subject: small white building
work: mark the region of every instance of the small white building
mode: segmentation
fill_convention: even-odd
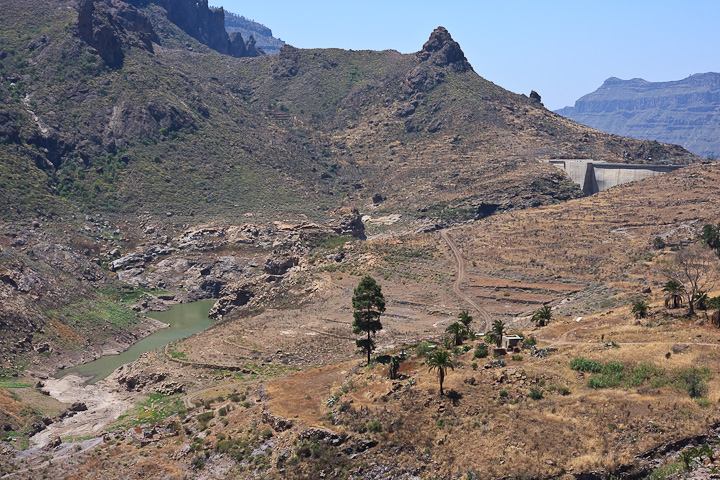
[[[523,337],[516,335],[503,335],[501,345],[505,350],[510,351],[514,349],[523,339]]]

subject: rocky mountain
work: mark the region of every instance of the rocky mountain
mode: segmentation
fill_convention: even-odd
[[[566,107],[555,112],[561,115],[600,130],[620,135],[681,145],[697,155],[710,158],[720,158],[720,73],[705,73],[693,75],[680,81],[660,82],[650,82],[637,78],[629,80],[610,78],[596,91],[580,98],[573,107]]]
[[[201,0],[6,0],[0,10],[0,338],[0,476],[11,478],[410,478],[505,477],[554,478],[571,473],[582,479],[624,472],[642,455],[700,433],[717,415],[718,402],[678,394],[707,377],[693,365],[715,362],[718,333],[703,319],[695,326],[679,313],[661,314],[663,280],[651,265],[693,240],[704,223],[717,224],[719,171],[680,147],[603,133],[546,110],[539,95],[516,95],[480,77],[445,27],[437,27],[416,53],[282,47],[276,55],[253,55],[254,38],[226,33],[223,13]],[[59,368],[120,351],[160,326],[142,314],[199,299],[214,299],[214,325],[201,333],[146,354],[91,389],[52,376]],[[550,326],[532,330],[533,347],[500,363],[479,338],[452,352],[457,363],[441,396],[424,358],[467,302],[476,309],[475,331],[487,331],[497,318],[527,333],[534,310],[548,304],[556,314]],[[650,155],[657,162],[695,165],[586,198],[563,172],[540,160],[587,157],[618,162],[645,162]],[[378,338],[378,364],[356,363],[351,310],[353,290],[364,274],[379,278],[388,306]],[[569,365],[571,356],[598,358],[627,372],[624,382],[600,392]],[[622,303],[654,294],[653,316],[640,323]],[[381,357],[403,356],[398,378],[391,380]],[[633,348],[602,348],[597,339],[606,338]],[[716,378],[707,391],[720,391]],[[659,237],[667,250],[653,247]]]
[[[695,159],[683,149],[603,134],[570,121],[545,109],[537,99],[513,94],[475,74],[458,45],[444,28],[438,28],[418,54],[403,55],[393,51],[300,50],[286,45],[278,55],[242,59],[230,54],[244,42],[232,41],[223,28],[221,11],[209,9],[206,2],[83,0],[79,9],[71,0],[12,0],[0,15],[1,56],[2,180],[7,195],[2,199],[5,215],[54,214],[70,209],[111,211],[123,214],[138,211],[170,213],[190,221],[200,218],[238,218],[260,214],[276,217],[298,212],[318,219],[339,206],[373,206],[378,210],[429,217],[474,218],[487,203],[501,210],[548,203],[581,194],[552,167],[537,162],[537,158],[586,157],[626,162],[645,158],[651,149],[656,159],[679,163]],[[38,13],[31,17],[16,14],[24,9]]]
[[[236,32],[241,34],[249,42],[251,36],[255,42],[256,48],[266,54],[277,54],[286,42],[274,37],[271,29],[261,24],[237,14],[229,12],[225,12],[225,29],[231,34]]]

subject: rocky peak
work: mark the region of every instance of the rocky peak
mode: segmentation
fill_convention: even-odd
[[[441,67],[449,67],[454,71],[460,73],[472,70],[472,68],[465,56],[459,44],[453,40],[449,32],[444,27],[440,26],[433,31],[429,39],[424,45],[422,50],[416,54],[421,61],[430,61],[434,64]]]
[[[261,50],[256,47],[256,42],[253,35],[251,35],[248,40],[246,44],[246,46],[247,56],[254,57],[256,57],[262,55]]]
[[[233,32],[229,37],[229,54],[236,57],[243,57],[247,56],[247,51],[246,46],[241,34],[238,32]]]

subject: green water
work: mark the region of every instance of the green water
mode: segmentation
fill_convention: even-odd
[[[127,350],[117,355],[107,355],[90,362],[67,369],[61,370],[55,377],[60,378],[72,372],[90,378],[86,383],[93,384],[107,377],[116,369],[122,365],[135,361],[144,353],[151,350],[161,348],[173,341],[185,338],[193,334],[204,330],[212,325],[213,321],[208,318],[208,314],[214,303],[212,300],[173,305],[170,311],[158,312],[148,312],[148,316],[170,325],[168,328],[163,328],[134,344]]]

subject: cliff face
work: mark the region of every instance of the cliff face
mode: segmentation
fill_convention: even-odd
[[[160,6],[166,10],[168,19],[192,37],[216,51],[236,57],[255,56],[248,53],[251,49],[247,48],[250,41],[246,44],[240,34],[229,36],[225,28],[225,13],[222,7],[218,8],[209,8],[207,0],[127,0],[127,3],[140,7],[144,7],[153,4]]]
[[[670,82],[649,82],[642,79],[623,80],[611,77],[596,91],[580,98],[574,106],[561,109],[555,112],[571,119],[606,132],[642,139],[654,140],[681,145],[698,156],[720,158],[720,73],[705,73],[693,75],[683,80]]]

